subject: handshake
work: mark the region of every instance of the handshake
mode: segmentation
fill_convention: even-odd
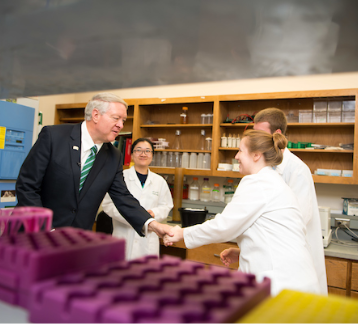
[[[177,226],[171,228],[171,233],[172,231],[173,236],[168,236],[170,235],[166,234],[163,236],[163,241],[165,246],[170,246],[179,241],[183,239],[183,229],[177,225]]]

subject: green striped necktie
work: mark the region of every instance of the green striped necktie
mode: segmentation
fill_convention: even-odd
[[[81,191],[83,187],[85,181],[94,163],[97,151],[97,146],[95,145],[91,148],[91,152],[86,161],[81,172],[80,183],[79,187],[79,191]]]

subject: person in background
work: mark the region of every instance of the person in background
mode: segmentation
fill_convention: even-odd
[[[311,172],[307,165],[302,160],[285,148],[283,156],[283,160],[281,164],[277,166],[276,170],[295,194],[299,202],[299,206],[307,229],[306,234],[307,239],[310,249],[321,288],[320,293],[326,295],[328,294],[326,270],[325,266],[324,251],[321,228],[321,224],[319,211],[314,184]],[[286,134],[287,124],[287,120],[283,111],[277,108],[267,108],[257,113],[254,119],[254,130],[262,130],[271,134],[277,133]]]
[[[144,138],[140,138],[133,142],[131,150],[131,157],[135,165],[123,172],[125,182],[130,192],[156,221],[161,222],[165,220],[173,206],[173,202],[167,182],[159,175],[150,171],[149,166],[153,159],[154,149],[153,143],[148,139]],[[155,255],[159,256],[159,239],[154,233],[150,233],[147,237],[140,237],[131,227],[126,220],[117,209],[110,196],[107,193],[102,203],[103,211],[112,218],[113,226],[113,236],[126,239],[126,260],[132,260],[147,255]]]
[[[38,139],[30,151],[21,168],[16,184],[17,206],[36,206],[45,207],[53,210],[53,228],[68,226],[91,230],[95,219],[96,213],[107,191],[116,206],[139,235],[146,235],[148,231],[153,231],[161,237],[165,234],[172,235],[170,226],[158,223],[151,216],[128,191],[123,178],[123,169],[120,163],[120,153],[111,143],[116,137],[122,128],[127,116],[127,104],[118,96],[108,93],[100,93],[90,100],[85,109],[85,121],[78,124],[66,124],[44,127],[40,133]]]
[[[256,275],[258,282],[265,277],[271,278],[271,294],[275,295],[284,289],[289,289],[314,293],[319,293],[320,289],[317,276],[305,237],[306,227],[295,195],[282,178],[272,167],[281,164],[283,157],[283,150],[288,142],[282,134],[276,133],[272,135],[262,131],[249,130],[244,133],[240,145],[239,151],[234,158],[240,163],[240,172],[246,176],[241,180],[232,200],[225,208],[221,214],[217,214],[215,218],[202,224],[182,229],[178,226],[173,228],[174,237],[164,236],[164,245],[170,245],[183,239],[187,248],[191,249],[207,244],[231,241],[235,239],[241,251],[239,255],[239,270]],[[223,263],[227,261],[224,256]]]

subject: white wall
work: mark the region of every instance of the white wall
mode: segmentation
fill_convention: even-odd
[[[319,90],[358,88],[358,73],[344,73],[337,74],[291,77],[282,77],[255,79],[214,82],[185,84],[136,88],[108,90],[126,99],[135,98],[153,98],[157,97],[161,98],[199,96],[224,95],[234,94],[257,93],[296,91]],[[334,210],[342,210],[342,201],[341,197],[353,197],[358,198],[358,186],[352,185],[316,184],[318,204],[322,206],[327,206]],[[39,97],[39,110],[44,113],[43,121],[44,125],[52,125],[54,121],[55,104],[65,103],[86,102],[95,94],[101,91],[91,92],[61,95],[56,95]]]

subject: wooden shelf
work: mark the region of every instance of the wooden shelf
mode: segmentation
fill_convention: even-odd
[[[181,150],[167,149],[156,149],[155,152],[211,153],[211,170],[185,169],[183,173],[188,175],[242,178],[242,173],[231,171],[217,171],[218,163],[230,163],[239,149],[235,147],[229,148],[220,146],[223,133],[241,137],[245,128],[252,129],[254,123],[222,123],[227,117],[232,118],[242,114],[252,115],[256,112],[269,107],[276,107],[282,110],[286,115],[292,110],[312,110],[314,99],[331,100],[356,100],[356,120],[358,124],[358,89],[342,89],[337,90],[302,91],[252,94],[225,95],[206,97],[160,98],[131,99],[125,100],[129,106],[128,112],[130,116],[126,118],[130,120],[126,125],[126,130],[133,132],[133,140],[143,137],[165,138],[169,145],[174,144],[175,134],[175,129],[180,129],[182,146],[187,147]],[[319,168],[324,169],[353,170],[353,178],[312,175],[315,183],[344,184],[358,184],[358,148],[357,144],[352,150],[290,149],[290,151],[304,161],[310,169],[312,173]],[[341,143],[353,143],[358,142],[358,133],[355,129],[357,123],[288,123],[287,139],[292,142],[308,142],[326,145],[337,146]],[[80,122],[84,120],[84,109],[87,103],[56,104],[55,124]],[[212,137],[212,150],[197,150],[200,134],[200,128],[205,130],[205,137]],[[180,115],[183,106],[187,106],[189,111],[189,124],[180,124]],[[154,172],[165,174],[175,174],[175,168],[150,167]],[[209,114],[213,114],[213,122],[209,124],[201,124],[201,114]],[[148,121],[153,121],[158,124],[144,124]]]
[[[185,149],[178,150],[172,149],[155,149],[155,152],[173,152],[190,153],[210,153],[213,151],[207,150],[201,150]]]
[[[305,127],[309,126],[320,127],[337,127],[335,126],[344,127],[352,127],[356,124],[352,123],[288,123],[287,126],[290,127]],[[252,122],[250,123],[233,123],[235,124],[227,123],[221,123],[220,126],[223,127],[241,127],[252,126],[255,124]]]
[[[212,170],[206,169],[184,169],[183,171],[184,175],[203,176],[212,176]],[[151,166],[149,167],[151,171],[160,174],[175,174],[175,168],[161,167],[153,166]]]
[[[352,154],[355,152],[352,150],[335,150],[317,149],[294,149],[290,148],[289,150],[292,152],[297,152],[314,153],[336,153],[341,154],[341,153],[345,154],[350,153],[348,154]]]
[[[157,124],[149,125],[143,124],[139,127],[144,128],[199,128],[210,128],[214,125],[210,124]]]

